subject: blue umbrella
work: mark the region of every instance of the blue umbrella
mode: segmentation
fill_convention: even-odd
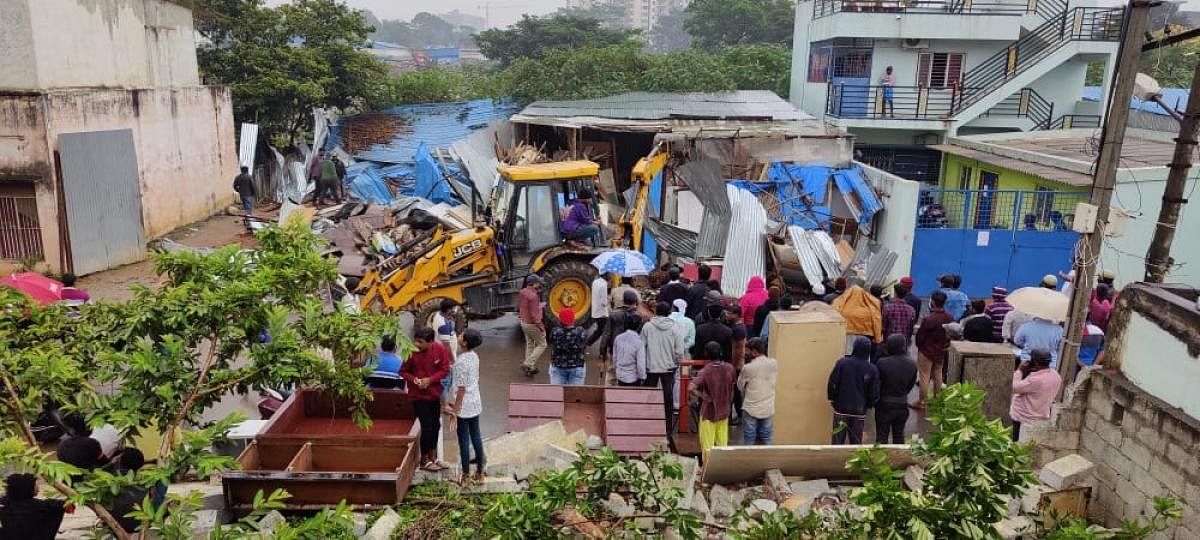
[[[602,253],[594,258],[590,263],[602,273],[615,273],[624,277],[647,275],[654,270],[654,262],[648,257],[640,252],[624,249],[614,249]]]

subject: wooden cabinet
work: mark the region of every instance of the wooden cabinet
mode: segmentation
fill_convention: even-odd
[[[774,429],[774,443],[778,445],[815,444],[830,444],[832,432],[832,409],[826,393],[828,378],[836,361],[845,355],[845,321],[835,309],[821,302],[810,302],[797,311],[777,311],[770,314],[768,355],[777,359],[779,366],[776,394]]]

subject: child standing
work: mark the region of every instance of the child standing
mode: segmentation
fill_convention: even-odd
[[[710,361],[690,383],[690,393],[701,399],[699,434],[701,449],[705,459],[713,446],[724,446],[728,444],[728,422],[732,407],[735,370],[733,365],[725,361],[719,343],[710,341],[705,346],[705,354]]]
[[[462,478],[466,481],[469,472],[471,448],[474,448],[476,471],[473,479],[478,482],[483,480],[485,463],[479,420],[482,408],[479,386],[479,359],[475,351],[482,342],[481,333],[475,329],[467,329],[458,336],[459,355],[454,364],[453,371],[453,381],[457,387],[451,412],[450,427],[456,429],[460,455]]]

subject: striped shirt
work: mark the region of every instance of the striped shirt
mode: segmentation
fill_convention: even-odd
[[[992,334],[995,342],[1000,343],[1004,342],[1003,335],[1003,325],[1005,317],[1009,312],[1013,310],[1013,306],[1005,301],[995,301],[985,308],[984,313],[991,319],[993,326]]]

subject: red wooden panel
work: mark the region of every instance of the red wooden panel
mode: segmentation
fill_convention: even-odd
[[[623,435],[648,436],[665,436],[665,424],[663,420],[640,420],[618,419],[611,419],[606,421],[605,426],[605,432],[608,437]]]
[[[557,420],[557,418],[542,418],[520,417],[508,417],[508,432],[516,432],[521,431]]]
[[[556,402],[550,401],[509,401],[508,406],[508,416],[513,417],[540,417],[561,418],[564,413],[564,403],[561,401]]]
[[[663,402],[661,390],[657,389],[623,388],[609,388],[605,390],[605,404],[615,403],[659,404],[660,409]]]
[[[627,403],[607,403],[605,406],[605,413],[606,419],[633,419],[652,420],[656,419],[661,422],[663,418],[664,411],[661,405],[653,406],[645,404]]]
[[[509,391],[509,400],[532,401],[563,401],[563,387],[559,385],[512,384],[510,384]]]
[[[612,447],[614,451],[624,454],[635,453],[648,453],[652,450],[654,445],[659,445],[666,448],[666,438],[659,436],[611,436],[606,438],[606,443]]]

